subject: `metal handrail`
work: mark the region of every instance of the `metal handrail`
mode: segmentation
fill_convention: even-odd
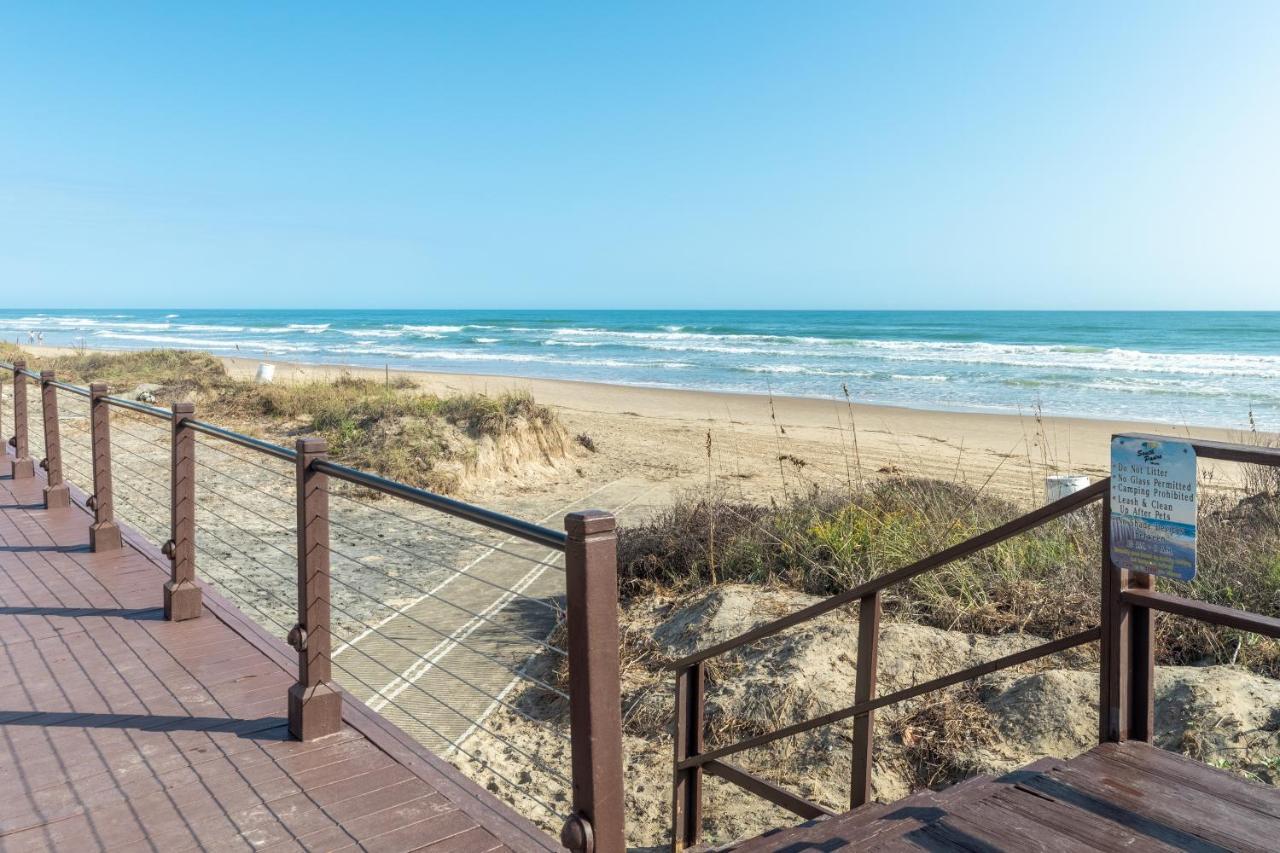
[[[357,586],[331,576],[330,554],[364,565],[360,560],[330,547],[329,476],[564,553],[566,650],[557,648],[428,591],[432,597],[567,658],[570,687],[566,692],[490,658],[514,674],[553,692],[569,702],[571,778],[555,774],[573,789],[572,804],[560,841],[574,852],[620,853],[624,850],[623,775],[617,611],[616,530],[612,514],[592,510],[568,513],[564,533],[327,460],[324,440],[300,437],[294,450],[192,418],[194,406],[186,401],[167,409],[106,394],[106,385],[97,383],[90,389],[55,380],[51,372],[40,373],[0,362],[11,370],[24,393],[15,395],[16,443],[24,457],[15,463],[15,476],[35,476],[26,451],[26,377],[41,386],[50,484],[45,490],[45,506],[53,506],[61,482],[56,389],[90,399],[90,456],[94,493],[84,502],[95,518],[89,530],[91,551],[118,549],[124,543],[114,516],[111,471],[110,408],[114,407],[161,420],[171,427],[169,540],[160,549],[170,562],[169,581],[163,586],[165,619],[176,622],[200,617],[204,597],[195,572],[196,540],[196,432],[290,463],[296,476],[298,621],[290,628],[246,598],[241,600],[283,631],[298,655],[298,678],[289,689],[288,726],[291,737],[309,741],[337,731],[343,723],[342,690],[332,681],[331,612],[333,608],[408,651],[398,640],[329,601],[332,581],[359,594]],[[211,553],[207,557],[281,602],[286,601]],[[251,554],[211,531],[203,532],[251,562]],[[389,702],[466,754],[462,747],[387,697]],[[208,491],[260,517],[266,517],[215,490]],[[488,696],[487,692],[437,663],[437,667]],[[471,725],[501,739],[498,733],[482,725],[483,716]],[[340,669],[375,693],[377,689],[339,665]],[[394,673],[386,664],[359,648],[358,652]],[[235,521],[214,512],[219,521],[235,527]],[[505,690],[490,698],[505,705]],[[288,557],[288,550],[256,537]],[[423,621],[412,620],[431,631],[444,633]],[[456,714],[463,714],[443,700],[439,704]],[[532,797],[554,815],[558,809]],[[525,596],[501,586],[505,596]],[[471,648],[450,633],[451,643]],[[162,529],[165,522],[142,511]],[[537,764],[538,756],[519,750]],[[505,550],[490,544],[488,553]],[[401,607],[396,614],[412,619]]]
[[[1153,591],[1151,576],[1118,571],[1109,557],[1110,478],[912,564],[669,664],[676,672],[673,850],[682,850],[698,842],[701,830],[701,774],[715,775],[798,815],[811,819],[825,809],[720,759],[788,737],[854,718],[851,809],[870,800],[873,739],[872,714],[878,709],[1095,641],[1101,641],[1100,739],[1105,740],[1151,740],[1153,733],[1154,611],[1161,611],[1272,637],[1280,637],[1279,619]],[[876,649],[881,593],[886,587],[940,567],[1095,502],[1102,502],[1103,579],[1101,625],[885,695],[875,695]],[[857,684],[852,705],[710,750],[703,747],[705,661],[855,601],[859,603]],[[1280,466],[1280,449],[1186,438],[1199,457],[1266,466]],[[1178,440],[1168,436],[1128,433],[1116,437],[1156,441]]]
[[[89,389],[55,380],[48,383],[56,389],[62,390],[84,397],[89,398],[91,395]]]
[[[564,549],[567,538],[566,534],[471,504],[453,499],[377,475],[326,460],[318,460],[311,465],[316,471],[352,484],[361,486],[488,527],[539,544],[560,550]]]
[[[732,744],[697,754],[677,763],[677,769],[686,769],[700,766],[717,759],[853,717],[992,673],[1077,647],[1101,639],[1101,628],[1096,626],[1086,630],[944,676],[865,701],[766,733],[754,736]]]
[[[341,480],[448,514],[529,541],[563,551],[567,538],[564,532],[555,530],[354,468],[325,460],[312,463],[315,470]],[[296,450],[226,429],[204,421],[189,419],[184,424],[194,430],[285,461],[294,462],[298,456]],[[169,410],[114,396],[102,398],[110,405],[168,421],[172,420],[173,414]],[[54,380],[51,385],[59,389],[85,397],[91,397],[90,389]],[[37,380],[41,378],[39,373],[24,368],[23,374]],[[12,363],[0,362],[0,368],[14,369]]]

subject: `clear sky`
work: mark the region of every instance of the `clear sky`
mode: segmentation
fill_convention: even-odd
[[[1280,309],[1280,3],[737,3],[689,3],[220,3],[6,4],[0,19],[0,274],[7,307],[242,307],[1237,308]]]

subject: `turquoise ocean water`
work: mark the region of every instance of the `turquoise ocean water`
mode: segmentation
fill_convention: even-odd
[[[573,379],[651,386],[836,398],[846,383],[855,401],[945,410],[1030,413],[1038,404],[1046,414],[1121,418],[1246,428],[1251,410],[1260,429],[1280,430],[1280,312],[818,312],[596,311],[68,310],[0,312],[0,336],[22,342],[42,331],[45,344],[127,349],[182,347],[264,359]]]

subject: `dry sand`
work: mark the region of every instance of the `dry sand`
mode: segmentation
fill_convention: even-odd
[[[1233,430],[1180,426],[1170,420],[1171,413],[1153,411],[1150,422],[1070,418],[1038,418],[1033,410],[1021,415],[931,411],[818,399],[625,386],[588,382],[278,363],[275,381],[295,381],[349,374],[374,378],[409,377],[425,390],[440,393],[528,390],[535,399],[556,409],[574,434],[585,433],[593,439],[602,457],[588,467],[628,473],[661,485],[636,511],[654,505],[681,488],[704,488],[708,481],[707,435],[711,436],[710,478],[748,496],[761,497],[812,483],[839,482],[897,471],[949,480],[958,479],[1037,502],[1043,500],[1044,476],[1066,472],[1100,477],[1108,474],[1110,438],[1117,432],[1142,432],[1221,440],[1241,439]],[[224,359],[231,374],[249,379],[257,371],[257,360]]]

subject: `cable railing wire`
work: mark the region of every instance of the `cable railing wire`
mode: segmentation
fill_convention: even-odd
[[[351,502],[360,507],[384,514],[400,521],[406,521],[451,537],[474,544],[486,549],[491,549],[525,561],[540,564],[563,572],[563,567],[542,560],[502,548],[501,542],[509,540],[512,536],[507,536],[495,543],[488,542],[461,534],[426,522],[419,519],[409,517],[379,507],[372,503],[359,501],[354,498],[341,492],[331,490],[330,494]]]
[[[560,608],[542,599],[526,595],[479,576],[469,573],[467,569],[458,569],[442,561],[419,554],[408,548],[387,541],[383,538],[335,520],[331,517],[329,521],[331,528],[335,527],[364,538],[381,546],[404,553],[412,557],[425,561],[471,580],[475,580],[492,588],[513,594],[522,600],[541,606],[559,614]],[[478,560],[497,550],[490,548]]]
[[[567,654],[562,650],[539,639],[510,627],[501,624],[487,617],[448,599],[429,591],[425,591],[404,580],[370,566],[359,559],[329,546],[329,551],[363,568],[389,580],[397,583],[415,593],[421,593],[482,621],[522,639],[535,644],[548,651],[563,657]],[[292,534],[296,536],[296,530],[244,506],[206,486],[208,491]],[[450,636],[408,614],[402,610],[398,610],[395,615],[402,616],[411,622],[446,637]],[[166,491],[170,488],[169,484],[163,483],[136,470],[125,468],[139,477]],[[277,545],[250,533],[254,538],[284,554],[292,560],[297,557]],[[207,504],[198,508],[208,512],[226,523],[236,527],[240,526],[215,511],[210,509]],[[373,599],[353,586],[343,581],[335,576],[332,580],[345,588],[351,589],[364,596]],[[128,452],[159,467],[167,467],[155,461],[122,447]],[[135,485],[134,490],[151,500],[159,501],[155,498],[142,492]],[[540,686],[553,691],[559,692],[544,683],[539,682]],[[455,640],[461,646],[465,648],[471,648],[466,644]],[[501,588],[513,595],[520,595],[514,591]],[[229,543],[215,537],[230,547]],[[478,654],[484,654],[475,650],[470,649]],[[467,577],[476,577],[471,574]],[[121,483],[127,486],[131,484]]]
[[[296,530],[245,505],[204,483],[202,489],[220,498],[244,511],[280,528],[292,535],[296,535]],[[121,446],[120,449],[157,467],[168,471],[168,466],[163,463],[154,460]],[[133,469],[125,469],[131,471],[139,477],[167,490],[170,486]],[[208,511],[227,523],[238,528],[239,524],[209,509],[206,504],[198,508]]]
[[[203,439],[199,441],[199,446],[208,448],[232,458],[277,476],[292,480],[294,476],[292,467],[288,472],[269,467],[253,460],[249,457],[234,453],[224,447],[225,441],[212,440],[216,437],[201,432]]]
[[[501,547],[502,538],[496,543],[492,543],[456,532],[443,527],[387,510],[368,502],[360,501],[350,496],[331,489],[329,494],[349,501],[362,508],[383,514],[403,522],[408,522],[456,539],[511,556],[524,561],[538,564],[560,571],[564,571],[563,567],[551,562],[542,560]],[[201,443],[201,447],[209,447],[230,456],[280,476],[291,476],[279,471],[274,470],[217,447],[212,443]],[[139,436],[127,430],[119,429],[118,431],[135,439],[167,451],[167,447],[159,442]],[[290,502],[259,489],[259,491],[285,503]],[[147,460],[158,465],[163,464],[151,460]],[[197,459],[197,464],[203,464]]]
[[[544,681],[509,665],[442,630],[407,614],[398,613],[413,624],[417,625],[458,646],[486,659],[491,663],[514,676],[527,681],[567,701],[567,694]],[[370,634],[380,637],[421,658],[421,653],[404,645],[375,626],[368,624],[331,601],[331,605],[341,613],[366,629],[366,635]],[[497,628],[523,640],[534,642],[559,654],[565,654],[560,649],[535,640],[522,633],[510,628],[493,623]],[[384,607],[388,606],[350,584],[331,575],[330,580],[340,586],[377,603]],[[344,647],[354,649],[367,657],[367,652],[359,648],[353,643],[344,641]],[[485,694],[491,699],[496,698],[489,694]],[[396,673],[398,678],[402,677],[401,673]],[[224,541],[224,545],[232,546]]]
[[[196,465],[238,485],[244,488],[255,492],[282,504],[292,509],[296,507],[295,501],[281,497],[270,492],[258,485],[252,484],[231,475],[214,465],[207,463],[196,457],[194,461]],[[210,446],[200,442],[199,447],[205,448]]]
[[[420,592],[423,596],[432,598],[480,620],[490,623],[500,630],[504,630],[561,656],[565,656],[565,652],[536,638],[506,626],[501,625],[488,618],[452,601],[425,590],[421,590],[408,582],[377,570],[342,552],[329,547],[329,552],[385,577],[415,592]],[[405,608],[401,608],[395,613],[431,630],[435,629],[408,615]],[[333,581],[344,584],[340,579],[334,577]]]
[[[526,673],[520,673],[488,654],[472,647],[437,628],[407,614],[399,613],[407,620],[467,649],[516,676],[522,677],[542,688],[550,691],[567,700],[568,696],[552,686]],[[410,653],[420,657],[420,653],[404,645],[331,601],[330,605],[351,620],[371,632],[399,646]],[[204,527],[203,532],[210,537],[249,560],[258,562],[275,575],[292,583],[294,579],[275,571],[267,564]],[[383,607],[389,606],[342,579],[331,575],[330,579],[333,583]],[[563,656],[564,652],[512,628],[491,622],[495,627],[523,640],[534,642]],[[296,554],[254,534],[248,534],[263,544],[277,551],[291,561],[296,560]],[[202,508],[228,524],[233,523],[206,507]],[[486,618],[447,601],[445,603],[457,607],[477,618]],[[353,558],[339,552],[334,552],[330,547],[329,551],[354,562]],[[364,568],[372,568],[361,563],[357,563]],[[393,580],[399,580],[391,576],[386,576]],[[409,589],[417,589],[409,585]],[[378,574],[383,574],[374,569]],[[495,698],[489,694],[489,698]],[[198,530],[202,527],[197,525]]]
[[[427,729],[450,745],[460,753],[483,765],[487,771],[508,784],[521,796],[538,805],[555,817],[561,816],[561,811],[531,794],[522,786],[494,768],[491,763],[464,749],[455,741],[393,700],[387,702],[411,720]],[[373,690],[372,686],[365,682],[345,667],[335,662],[334,666],[348,675],[355,681],[369,690]]]
[[[518,794],[553,815],[559,815],[557,808],[537,797],[433,726],[390,696],[383,695],[387,687],[378,690],[344,665],[334,662],[338,669],[383,701],[451,745],[454,750],[483,765]],[[538,758],[415,683],[363,649],[348,644],[367,659],[391,674],[407,688],[412,687],[424,696],[472,725],[468,732],[482,731],[528,759],[566,786],[572,786],[570,780]],[[505,549],[499,543],[491,543],[377,507],[337,493],[360,506],[485,549],[485,555],[499,552],[542,567],[563,571],[562,566]],[[83,476],[88,483],[93,479],[92,434],[87,429],[65,431],[67,439],[62,446],[64,461],[77,463],[63,466],[77,478]],[[567,694],[527,673],[510,667],[492,656],[400,610],[395,613],[482,657],[515,676],[565,699]],[[143,501],[163,506],[164,500],[126,478],[117,478],[126,493],[121,501],[130,513],[135,512],[154,523],[162,531],[169,523],[143,509]],[[566,735],[554,729],[548,722],[535,719],[526,712],[450,670],[436,661],[427,661],[435,668],[497,704],[538,725],[559,739],[568,740]],[[563,655],[563,651],[537,638],[497,622],[445,598],[426,592],[427,596],[546,650]],[[438,560],[428,560],[433,564],[501,591],[512,599],[529,601],[559,614],[561,609],[547,602],[458,569]],[[227,559],[206,552],[206,557],[283,607],[290,608],[297,605],[234,567]],[[368,532],[339,522],[335,526],[378,545],[421,559],[422,555]],[[232,595],[282,632],[290,630],[259,602],[239,591],[227,588]],[[238,486],[258,492],[290,507],[294,503],[197,460],[199,464]],[[209,492],[232,505],[292,534],[296,531],[206,485]],[[355,624],[410,653],[414,650],[340,607],[335,608]],[[369,565],[362,560],[330,547],[331,552],[346,560],[417,592],[412,584]],[[278,476],[290,476],[220,447],[214,442],[201,442],[201,446]],[[197,524],[197,530],[251,561],[267,567],[273,576],[284,577],[261,561],[204,527]],[[44,447],[46,438],[42,419],[33,410],[27,431],[36,446]],[[132,477],[136,477],[169,495],[170,485],[147,475],[134,466],[119,466]],[[117,431],[139,442],[167,452],[169,448],[158,440],[152,440],[117,426]],[[133,457],[167,471],[169,466],[119,443],[118,447]],[[334,578],[338,585],[385,607],[391,607],[344,581]],[[86,405],[85,411],[66,412],[59,421],[89,419],[93,416]],[[251,537],[293,560],[297,556],[251,532]],[[243,529],[206,505],[202,509],[224,522]],[[86,438],[87,447],[82,452],[72,437],[82,435]],[[137,415],[131,406],[115,406],[128,413]],[[57,382],[55,386],[70,392],[80,392]],[[150,407],[144,411],[140,414],[159,417]]]
[[[523,632],[501,625],[484,616],[447,599],[422,590],[410,583],[378,568],[370,566],[361,559],[334,548],[330,545],[328,550],[364,569],[399,584],[416,593],[421,592],[433,598],[462,611],[473,617],[487,622],[514,635],[538,644],[558,654],[565,655],[563,651]],[[286,525],[238,502],[207,486],[207,491],[267,522],[287,532],[291,535],[296,535],[296,529]],[[494,583],[485,581],[489,585],[511,596],[536,603],[557,614],[559,610],[548,603]],[[291,559],[295,559],[295,555],[259,536],[249,533],[255,539],[273,548]],[[198,507],[227,524],[238,527],[239,525],[206,505]],[[376,600],[337,577],[331,579],[345,588],[351,589],[372,600]],[[427,559],[432,563],[459,574],[464,574],[443,562]],[[425,624],[402,613],[405,617],[418,624]],[[469,578],[483,580],[474,575],[464,575]],[[223,540],[219,539],[224,544],[231,546]],[[350,528],[354,532],[360,532]]]
[[[213,560],[238,577],[255,587],[287,608],[295,607],[296,603],[287,601],[280,594],[235,568],[223,558],[210,554],[204,554],[205,558]],[[517,746],[493,731],[481,725],[479,728],[541,766],[545,770],[568,784],[569,780],[561,776],[553,769],[541,763],[540,759]],[[437,696],[414,684],[406,682],[406,687],[413,687],[427,697],[467,722],[478,724],[475,720]],[[356,649],[363,657],[385,670],[399,680],[403,680],[403,675],[382,661],[362,649]],[[497,698],[463,678],[452,673],[437,663],[436,667],[446,672],[487,698],[492,699]],[[369,687],[371,691],[371,701],[375,697],[390,701],[383,693],[387,688],[376,689]],[[388,636],[382,635],[390,642],[395,643],[405,650],[420,657],[419,653]],[[513,706],[507,706],[536,724],[542,723]],[[252,561],[253,558],[223,540],[218,540]],[[331,606],[355,621],[361,621],[330,602]],[[257,561],[272,574],[281,577],[275,572],[267,564]],[[553,731],[552,734],[567,740],[563,734]],[[496,659],[486,656],[493,663],[502,666]],[[271,621],[283,629],[282,624],[273,619]]]
[[[374,628],[362,619],[331,600],[330,606],[356,624],[371,631],[378,636],[421,660],[423,656],[419,651],[408,646],[393,637]],[[531,722],[542,725],[546,724],[532,717],[514,706],[510,705],[482,688],[437,662],[432,662],[435,667],[489,699],[500,702],[511,710],[523,716]],[[288,576],[274,570],[270,566],[208,530],[204,533],[248,560],[257,562],[273,575],[288,581],[293,581]],[[521,674],[492,656],[472,648],[472,652],[514,675]],[[568,695],[528,675],[531,682],[544,689],[548,689],[567,700]],[[375,661],[398,679],[403,679],[404,675],[379,661]],[[373,659],[364,649],[356,649],[365,657]],[[277,548],[292,560],[295,556]],[[216,556],[212,558],[226,565],[225,561]],[[354,589],[347,584],[339,584]],[[372,600],[377,600],[365,595]]]

